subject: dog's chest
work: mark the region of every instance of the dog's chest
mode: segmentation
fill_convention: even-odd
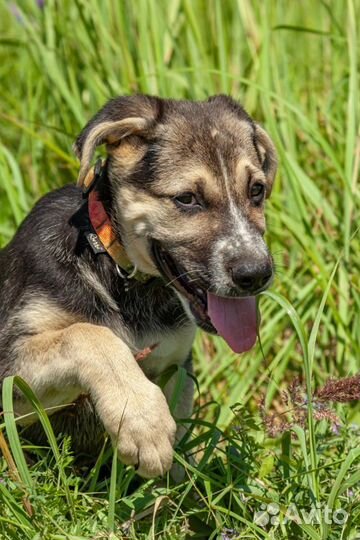
[[[196,328],[191,324],[180,328],[161,333],[154,333],[145,335],[140,338],[136,337],[136,349],[145,353],[143,358],[139,360],[139,364],[147,376],[151,378],[155,377],[172,365],[183,365],[189,356],[194,339]],[[152,352],[146,356],[146,350],[148,347],[152,348]]]
[[[165,287],[161,283],[157,287],[148,288],[145,287],[135,293],[128,292],[128,296],[120,295],[118,302],[120,307],[121,316],[112,316],[104,322],[118,336],[127,344],[138,361],[145,374],[150,378],[155,378],[162,372],[172,365],[181,365],[185,363],[190,354],[196,331],[196,325],[186,316],[183,304],[173,290]]]

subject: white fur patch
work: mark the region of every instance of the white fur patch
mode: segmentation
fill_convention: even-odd
[[[147,335],[135,343],[139,351],[151,345],[159,344],[148,357],[139,363],[144,372],[152,378],[156,377],[165,370],[172,365],[182,365],[190,353],[194,339],[196,330],[196,326],[189,321],[188,326],[183,326],[173,331],[163,333]]]
[[[95,274],[88,268],[84,268],[80,266],[79,269],[83,280],[106,305],[114,311],[118,312],[119,309],[116,303],[110,294]]]

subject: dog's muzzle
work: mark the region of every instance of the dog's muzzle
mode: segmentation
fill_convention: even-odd
[[[194,277],[167,252],[158,241],[152,241],[152,252],[155,263],[167,286],[172,286],[184,297],[188,300],[190,308],[198,326],[209,333],[217,333],[223,337],[234,351],[239,353],[249,350],[256,343],[258,318],[256,300],[254,296],[223,297],[210,292],[210,287],[201,276]]]

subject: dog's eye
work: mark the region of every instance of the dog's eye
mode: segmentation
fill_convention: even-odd
[[[264,184],[257,182],[252,185],[250,189],[250,196],[251,200],[256,204],[260,204],[263,199],[265,194],[265,188]]]
[[[187,192],[173,198],[175,203],[178,207],[188,209],[201,208],[201,205],[194,194],[190,192]]]

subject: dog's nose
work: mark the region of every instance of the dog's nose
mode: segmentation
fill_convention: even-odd
[[[244,292],[255,293],[265,287],[270,281],[273,274],[272,263],[268,260],[265,262],[258,263],[260,262],[239,261],[231,265],[230,272],[235,285]]]

